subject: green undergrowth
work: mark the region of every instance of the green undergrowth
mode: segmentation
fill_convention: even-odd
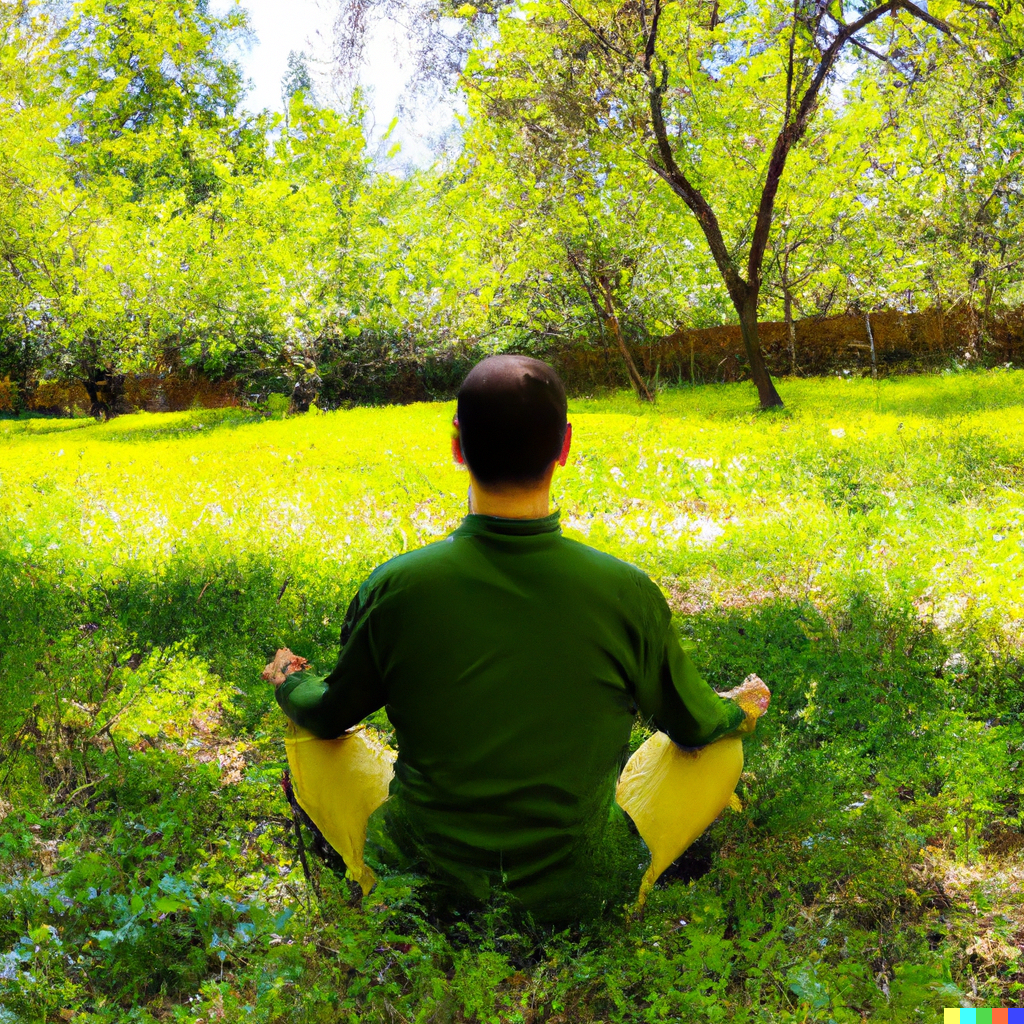
[[[464,513],[466,479],[447,455],[451,402],[271,419],[235,410],[123,417],[108,424],[44,419],[0,421],[0,1022],[17,1021],[552,1021],[927,1021],[944,1005],[1019,1005],[1024,995],[1024,840],[1021,832],[1024,744],[1024,372],[996,371],[882,381],[784,381],[785,412],[756,414],[745,386],[666,391],[652,410],[622,395],[573,401],[574,453],[554,489],[567,532],[644,567],[667,592],[680,632],[709,681],[723,690],[756,670],[774,691],[772,709],[747,744],[740,812],[727,811],[656,888],[642,917],[550,934],[515,925],[503,909],[443,920],[419,904],[415,879],[389,879],[364,900],[322,863],[309,833],[296,826],[282,790],[281,720],[259,668],[284,643],[324,667],[334,660],[342,614],[356,586],[380,560],[446,535]]]

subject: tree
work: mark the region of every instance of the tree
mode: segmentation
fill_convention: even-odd
[[[928,90],[912,90],[898,69],[890,69],[859,104],[868,119],[868,105],[876,109],[911,108],[912,116],[902,118],[887,150],[881,150],[872,168],[873,229],[876,236],[905,251],[916,269],[906,286],[940,308],[962,302],[986,318],[992,310],[1019,300],[1024,253],[1019,241],[1024,231],[1024,173],[1020,159],[1024,149],[1024,82],[1020,53],[994,51],[980,54],[967,53],[943,65],[930,79]]]
[[[308,66],[308,59],[304,51],[289,51],[286,62],[287,69],[282,79],[282,97],[286,106],[293,96],[300,93],[304,95],[309,103],[314,101],[313,85]]]
[[[843,57],[851,48],[882,60],[897,51],[923,74],[941,52],[940,36],[953,41],[958,31],[989,35],[997,10],[976,0],[947,0],[943,19],[908,0],[852,5],[834,0],[766,0],[754,6],[741,0],[710,5],[701,0],[642,0],[624,5],[603,0],[536,0],[520,15],[502,17],[499,37],[471,55],[465,79],[490,102],[491,117],[514,117],[554,145],[578,145],[581,136],[595,148],[631,149],[695,218],[738,317],[751,372],[763,409],[782,404],[761,355],[757,323],[768,247],[778,197],[789,159],[828,99]],[[911,22],[924,28],[921,39],[912,36]]]
[[[1023,250],[1017,242],[1024,228],[1024,186],[1019,157],[1024,150],[1024,81],[1019,42],[1015,45],[1012,18],[1006,17],[995,37],[961,38],[964,45],[922,77],[914,54],[909,59],[895,50],[880,64],[870,56],[850,67],[839,110],[822,110],[804,145],[793,153],[778,203],[777,224],[766,262],[764,292],[774,311],[792,304],[804,313],[822,314],[832,307],[866,316],[874,309],[943,310],[957,305],[977,314],[978,341],[991,313],[1019,303]],[[841,132],[821,123],[841,117]]]
[[[105,417],[112,411],[118,383],[126,371],[153,368],[172,338],[181,344],[180,309],[188,304],[188,238],[194,234],[216,236],[216,199],[233,176],[249,174],[265,161],[264,119],[245,123],[232,115],[241,82],[237,65],[223,55],[229,40],[245,28],[244,15],[236,12],[222,19],[211,18],[200,0],[175,4],[116,4],[82,0],[63,18],[44,7],[11,17],[5,38],[21,47],[22,74],[3,76],[3,94],[14,123],[8,155],[28,184],[17,193],[20,244],[9,251],[7,286],[18,301],[8,307],[8,326],[32,341],[35,364],[47,374],[79,380],[89,393],[94,414]],[[43,133],[30,138],[29,126],[43,122]]]

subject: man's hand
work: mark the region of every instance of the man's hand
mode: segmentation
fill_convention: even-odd
[[[276,687],[282,684],[291,673],[307,667],[308,663],[306,659],[296,655],[287,648],[277,650],[273,660],[265,668],[262,673],[262,678]]]
[[[770,691],[764,682],[755,674],[749,674],[741,685],[718,695],[733,700],[745,711],[747,717],[738,730],[742,734],[753,732],[757,719],[767,711],[770,701]]]

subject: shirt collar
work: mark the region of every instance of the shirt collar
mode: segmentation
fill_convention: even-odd
[[[557,510],[545,517],[532,519],[513,519],[477,514],[470,514],[465,517],[457,531],[460,535],[529,536],[544,534],[557,534],[561,533],[559,522],[560,512]]]

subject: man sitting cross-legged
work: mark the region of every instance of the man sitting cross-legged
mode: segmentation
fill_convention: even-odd
[[[348,608],[337,667],[323,679],[285,648],[264,671],[294,728],[288,751],[298,799],[368,891],[376,871],[420,871],[453,900],[482,901],[501,890],[539,923],[565,924],[634,902],[729,802],[742,767],[742,735],[768,704],[768,689],[755,677],[722,696],[701,679],[679,642],[664,595],[636,567],[561,535],[558,512],[550,513],[549,492],[555,467],[566,463],[572,436],[563,384],[549,365],[522,356],[494,356],[475,366],[460,389],[452,447],[455,460],[469,467],[469,514],[447,539],[392,559],[372,572]],[[383,706],[395,730],[398,757],[361,733],[342,734]],[[625,765],[632,723],[637,712],[660,730]]]

